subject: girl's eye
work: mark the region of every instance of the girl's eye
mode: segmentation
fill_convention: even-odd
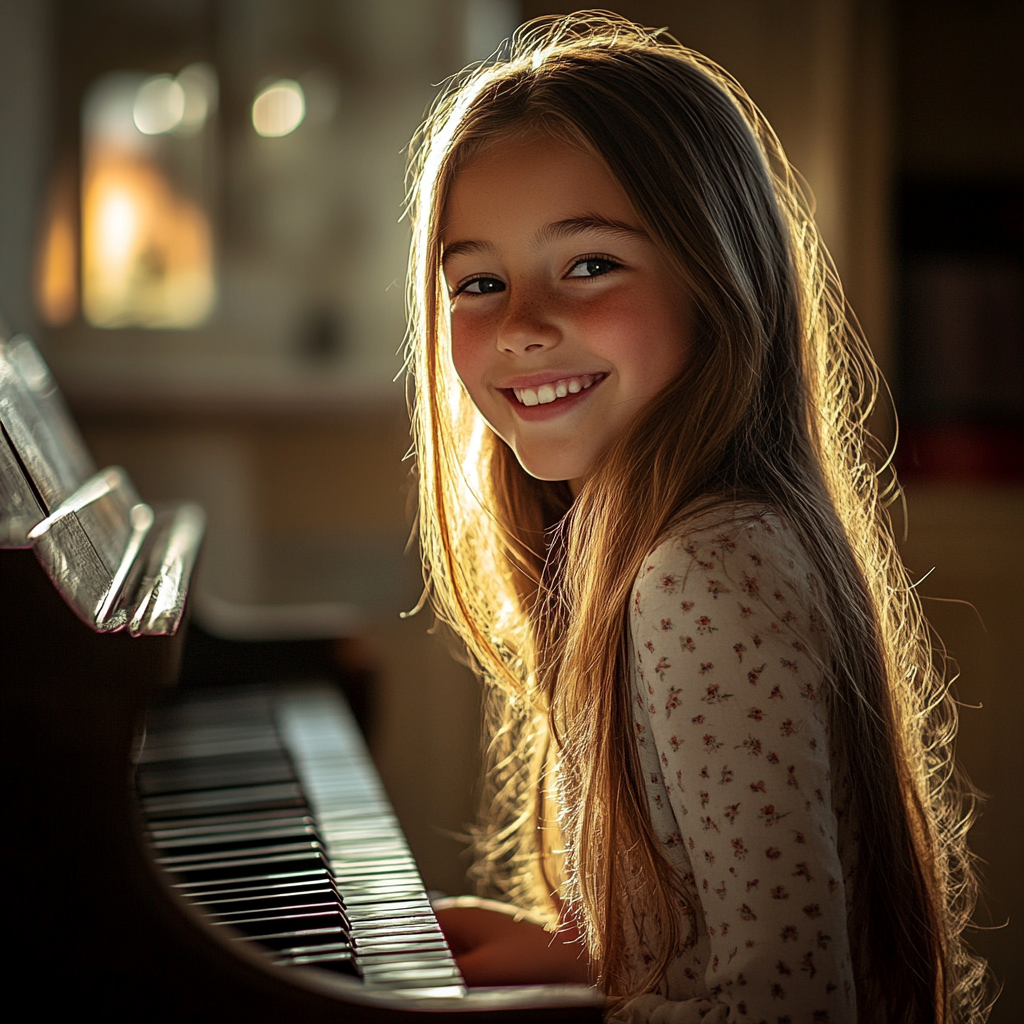
[[[498,278],[482,277],[474,279],[459,287],[456,291],[455,295],[466,293],[466,294],[483,295],[499,293],[505,290],[505,283]]]
[[[577,261],[566,276],[570,278],[589,278],[602,276],[622,265],[610,259],[602,257],[589,257]]]

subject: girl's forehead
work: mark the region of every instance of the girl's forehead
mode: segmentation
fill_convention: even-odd
[[[570,142],[553,133],[537,129],[527,131],[517,130],[470,146],[456,158],[451,178],[454,183],[467,175],[483,173],[497,165],[505,165],[509,163],[534,165],[554,159],[568,159],[575,158],[603,164],[600,157],[589,146]]]
[[[555,220],[588,214],[597,214],[610,219],[636,222],[636,216],[624,190],[599,156],[592,151],[549,136],[538,136],[528,138],[516,137],[495,142],[470,157],[453,173],[442,218],[442,236],[447,240],[468,230],[501,224],[512,225],[519,219],[551,217]]]

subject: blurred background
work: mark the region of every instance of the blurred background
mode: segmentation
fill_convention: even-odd
[[[487,58],[520,20],[571,6],[510,0],[0,0],[0,309],[11,331],[32,334],[55,372],[99,464],[125,465],[145,499],[195,498],[207,508],[211,527],[198,591],[207,626],[235,610],[310,607],[350,664],[374,682],[374,755],[429,886],[453,893],[466,889],[461,833],[473,816],[478,760],[478,690],[429,629],[430,613],[400,620],[422,589],[415,551],[405,552],[411,523],[407,420],[400,380],[407,225],[401,220],[405,148],[439,82],[468,62]],[[906,493],[904,556],[920,583],[929,615],[960,672],[960,757],[988,800],[973,836],[987,884],[974,939],[1006,986],[992,1020],[1024,1020],[1024,871],[1022,639],[1024,626],[1024,7],[1018,0],[619,0],[618,12],[673,33],[735,74],[769,118],[816,196],[819,224],[895,396],[902,434],[897,458]],[[876,429],[891,439],[892,418],[882,416]]]

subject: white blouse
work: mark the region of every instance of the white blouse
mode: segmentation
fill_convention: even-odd
[[[696,914],[681,909],[684,948],[670,966],[661,992],[632,1000],[615,1020],[664,1024],[729,1021],[810,1024],[853,1022],[857,1015],[846,920],[855,840],[842,812],[845,772],[830,763],[826,695],[822,686],[822,644],[814,613],[819,585],[806,551],[779,517],[737,507],[701,518],[654,549],[637,578],[631,611],[635,726],[653,825],[669,861],[680,873]],[[640,925],[633,926],[637,968],[651,957]]]

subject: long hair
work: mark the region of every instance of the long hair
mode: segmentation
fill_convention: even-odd
[[[409,361],[419,493],[419,540],[434,607],[460,638],[485,683],[489,770],[475,865],[480,885],[550,919],[571,917],[582,927],[595,978],[616,999],[656,989],[683,942],[680,907],[687,897],[651,829],[629,708],[629,595],[644,558],[670,530],[697,512],[753,501],[772,508],[795,528],[821,579],[832,758],[849,769],[851,813],[868,840],[859,851],[850,932],[861,1018],[897,1022],[978,1020],[984,968],[960,939],[974,904],[974,876],[966,842],[965,795],[950,753],[957,718],[918,600],[896,551],[885,507],[895,490],[880,488],[866,425],[879,385],[878,373],[813,223],[808,201],[771,128],[735,80],[715,64],[669,38],[603,12],[529,22],[515,34],[507,59],[472,67],[449,83],[414,141],[412,156]],[[447,198],[458,169],[493,141],[542,132],[597,154],[622,186],[645,229],[694,295],[696,340],[686,371],[650,402],[603,456],[573,502],[566,484],[531,479],[473,407],[453,368],[440,244]],[[631,963],[623,920],[625,901],[655,927],[658,956],[646,971]]]

